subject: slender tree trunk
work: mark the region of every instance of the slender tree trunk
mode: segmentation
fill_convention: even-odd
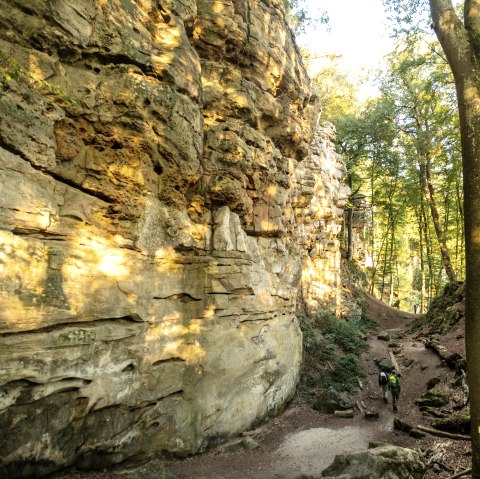
[[[372,274],[369,294],[374,295],[374,287],[376,272],[377,269],[374,255],[375,251],[375,211],[374,181],[374,161],[372,161],[371,164],[372,165],[370,177],[370,183],[371,205],[372,210],[371,221],[371,246],[372,268]]]
[[[427,154],[427,157],[425,161],[421,161],[419,166],[420,172],[420,179],[422,191],[426,202],[429,207],[431,214],[441,254],[444,268],[450,282],[456,281],[456,276],[452,266],[446,240],[444,229],[442,226],[438,209],[436,204],[433,185],[431,180],[430,167],[430,161]]]
[[[422,196],[421,209],[422,220],[424,231],[424,235],[426,252],[428,268],[428,284],[426,295],[427,302],[426,307],[430,306],[432,288],[434,272],[433,257],[431,242],[428,225],[428,221],[425,208],[424,200]]]
[[[387,229],[384,236],[385,240],[385,252],[383,264],[382,281],[381,295],[380,300],[383,301],[383,297],[385,293],[386,281],[387,275],[390,275],[390,280],[389,289],[392,282],[391,263],[393,253],[392,249],[393,245],[393,239],[395,227],[395,220],[392,209],[391,198],[390,199],[388,208]]]
[[[464,230],[464,222],[463,201],[460,189],[460,185],[457,183],[456,187],[457,209],[458,207],[457,216],[457,242],[459,251],[458,255],[460,259],[457,259],[457,270],[462,271],[464,270],[464,243],[465,239]]]
[[[480,479],[480,114],[479,110],[480,96],[480,85],[464,85],[462,89],[457,87],[457,93],[459,97],[463,163],[464,167],[464,200],[466,259],[466,322],[465,331],[468,376],[471,416],[472,456],[472,478]],[[471,92],[473,88],[476,94],[472,103]],[[480,71],[477,71],[477,79],[480,75]]]
[[[385,289],[385,280],[387,272],[387,261],[389,245],[389,243],[387,240],[386,244],[384,257],[383,262],[382,277],[381,288],[380,297],[380,301],[384,301],[383,300]]]
[[[347,244],[346,259],[351,261],[352,257],[352,245],[353,227],[352,222],[353,224],[353,208],[351,205],[347,210]]]
[[[419,243],[420,265],[421,282],[420,303],[420,314],[423,314],[424,310],[425,292],[425,270],[424,251],[423,238],[422,219],[422,215],[421,213],[417,215],[418,220],[419,238]]]
[[[391,236],[390,243],[389,268],[390,276],[390,282],[389,301],[389,305],[393,305],[394,291],[394,271],[393,264],[394,252],[394,248],[395,242],[394,244],[395,232],[395,225],[392,220]]]
[[[462,262],[460,256],[461,252],[460,251],[462,244],[460,239],[462,235],[462,225],[463,219],[460,214],[461,207],[460,206],[460,197],[458,183],[455,187],[456,197],[455,196],[456,201],[455,218],[455,263],[457,271],[462,271]]]
[[[480,0],[465,0],[464,5],[464,25],[457,15],[450,0],[430,0],[430,7],[434,28],[454,74],[459,109],[463,167],[466,262],[466,296],[465,329],[467,364],[470,402],[472,450],[472,478],[480,479],[480,50],[479,46],[480,30]]]
[[[352,247],[353,225],[353,198],[354,197],[350,196],[349,201],[349,206],[346,211],[347,215],[347,244],[346,259],[351,261],[352,257]],[[350,192],[352,193],[353,184],[352,183],[352,178],[350,174],[348,177],[348,185],[350,188]]]

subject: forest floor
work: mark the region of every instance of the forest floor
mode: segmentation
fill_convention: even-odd
[[[454,377],[454,372],[444,365],[437,355],[425,347],[423,341],[429,335],[424,331],[408,332],[409,325],[419,317],[391,307],[369,296],[367,303],[369,317],[378,324],[378,330],[369,337],[370,349],[362,358],[364,370],[368,375],[361,380],[363,387],[352,401],[366,404],[367,409],[379,412],[378,419],[366,419],[357,409],[353,418],[341,418],[316,411],[298,395],[293,399],[283,413],[252,433],[251,437],[260,445],[256,450],[241,449],[227,453],[222,446],[200,455],[167,463],[165,467],[179,479],[305,479],[322,478],[321,471],[330,465],[336,455],[367,449],[369,441],[382,442],[410,448],[416,448],[426,452],[430,464],[424,479],[444,479],[471,466],[471,450],[469,442],[443,438],[427,434],[424,438],[417,439],[393,428],[394,416],[413,426],[420,425],[429,426],[429,419],[422,415],[414,401],[427,391],[426,382],[435,376],[442,380],[435,390],[451,393],[449,385]],[[383,403],[378,385],[378,367],[375,361],[388,356],[388,342],[376,338],[379,332],[402,333],[401,338],[394,341],[403,351],[396,359],[400,366],[402,387],[398,411],[394,413],[391,404]],[[460,321],[447,336],[441,336],[441,342],[450,352],[457,352],[465,357],[463,334],[463,321]],[[61,475],[65,479],[115,479],[122,476],[111,473],[91,473]],[[402,364],[412,362],[408,368]]]

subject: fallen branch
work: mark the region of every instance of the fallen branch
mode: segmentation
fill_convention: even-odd
[[[362,414],[364,413],[364,410],[360,404],[359,400],[358,402],[357,400],[356,405],[357,407]]]
[[[447,478],[448,479],[455,479],[467,474],[468,474],[472,472],[472,468],[469,468],[454,475]]]
[[[359,378],[358,380],[358,384],[361,390],[363,390],[363,384],[361,380]]]
[[[329,361],[327,360],[326,362],[331,371],[334,372],[334,369]]]
[[[338,410],[334,411],[334,415],[337,417],[346,418],[353,418],[354,414],[354,413],[353,409],[350,409],[346,410]]]
[[[395,357],[392,351],[389,351],[389,355],[393,366],[394,366],[395,373],[398,374],[400,373],[400,369]]]
[[[415,427],[420,430],[436,436],[459,440],[471,441],[471,437],[469,436],[457,434],[450,433],[443,431],[436,430],[422,426],[418,425]]]

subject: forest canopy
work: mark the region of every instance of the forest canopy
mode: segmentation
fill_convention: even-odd
[[[461,149],[459,122],[453,77],[446,58],[425,16],[421,22],[416,21],[420,11],[419,2],[410,2],[410,10],[398,9],[395,4],[390,11],[392,17],[402,14],[402,18],[392,18],[392,31],[396,38],[394,50],[386,56],[383,70],[376,74],[377,95],[366,99],[358,99],[359,84],[341,68],[337,56],[325,54],[324,66],[312,75],[320,101],[321,119],[332,122],[337,128],[337,148],[346,161],[352,193],[346,214],[343,239],[347,257],[356,256],[367,271],[370,292],[385,301],[411,311],[423,312],[448,281],[464,279],[465,262]],[[310,63],[310,54],[306,53],[306,64]]]

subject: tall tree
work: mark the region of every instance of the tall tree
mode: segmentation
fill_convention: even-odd
[[[443,221],[439,206],[436,199],[435,187],[432,177],[433,162],[441,159],[445,148],[443,144],[446,132],[450,134],[451,119],[454,108],[449,90],[453,92],[452,80],[446,64],[431,48],[431,44],[425,41],[425,35],[420,32],[414,32],[405,37],[400,37],[402,41],[397,50],[390,55],[390,72],[384,81],[383,92],[394,99],[397,111],[399,129],[402,133],[401,142],[404,148],[410,148],[418,166],[419,185],[431,215],[444,269],[449,281],[455,281],[456,277],[447,243],[447,225]]]
[[[430,8],[434,29],[451,67],[455,80],[459,111],[464,177],[464,199],[466,263],[466,345],[472,426],[471,430],[472,444],[472,475],[474,479],[480,479],[480,0],[465,0],[464,5],[464,17],[463,22],[457,15],[451,0],[429,0]]]

